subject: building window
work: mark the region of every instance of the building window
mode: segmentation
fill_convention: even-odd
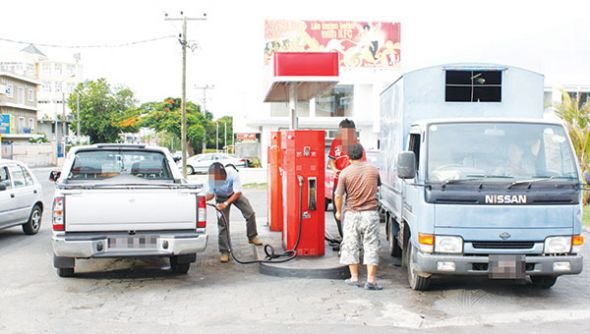
[[[61,76],[62,74],[62,64],[58,63],[55,63],[54,66],[54,70],[55,74]]]
[[[316,117],[347,117],[352,116],[353,106],[353,85],[338,85],[329,91],[315,98],[316,104]]]
[[[33,118],[29,118],[29,127],[31,134],[34,131],[35,127],[35,122]]]
[[[62,92],[62,82],[60,82],[56,81],[55,83],[54,81],[54,92],[58,92],[56,93]]]
[[[11,99],[14,95],[14,86],[11,84],[7,84],[6,87],[6,95],[7,97],[11,97]]]
[[[446,70],[445,95],[445,101],[450,102],[501,102],[501,92],[502,72],[498,70],[472,71],[455,70]]]
[[[575,92],[569,91],[568,93],[573,101],[578,101],[578,108],[582,108],[584,104],[590,102],[590,92],[581,92],[579,91]]]
[[[76,74],[75,71],[75,65],[73,64],[67,64],[66,67],[67,75],[70,76],[74,76]]]
[[[43,81],[42,84],[42,88],[44,92],[49,93],[52,91],[51,82],[49,81]]]
[[[34,90],[30,88],[28,89],[27,100],[30,102],[34,102]]]
[[[17,102],[19,104],[24,104],[25,102],[25,91],[23,87],[18,87],[18,91]]]
[[[42,71],[44,75],[50,75],[51,73],[51,64],[49,63],[43,63],[42,66]]]
[[[26,133],[26,126],[25,117],[19,117],[18,120],[18,133]]]

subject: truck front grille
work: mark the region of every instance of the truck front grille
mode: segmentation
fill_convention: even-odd
[[[532,241],[474,241],[471,246],[476,249],[528,249],[533,248],[535,243]]]

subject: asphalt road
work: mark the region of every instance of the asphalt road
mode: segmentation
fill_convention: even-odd
[[[77,278],[58,278],[52,266],[50,214],[45,210],[41,232],[34,236],[25,236],[19,227],[0,231],[0,333],[198,333],[255,333],[407,333],[421,332],[432,333],[517,333],[590,332],[590,301],[589,246],[584,249],[586,271],[581,275],[561,277],[551,290],[537,290],[525,281],[492,281],[485,278],[437,278],[428,292],[414,292],[407,287],[406,273],[386,255],[384,242],[379,279],[385,290],[372,292],[346,286],[341,281],[277,278],[260,275],[255,265],[219,264],[216,241],[217,231],[213,213],[209,213],[210,242],[208,248],[186,276],[173,276],[166,271],[167,261],[159,259],[141,260],[90,260],[77,262]],[[235,209],[232,213],[232,232],[234,244],[245,255],[249,255],[244,224]],[[265,228],[265,191],[253,190],[246,192],[258,213],[260,231]],[[45,207],[50,208],[53,187],[47,180],[48,170],[35,170],[35,174],[43,182]]]

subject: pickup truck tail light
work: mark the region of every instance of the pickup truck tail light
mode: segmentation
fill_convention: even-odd
[[[197,199],[198,206],[197,209],[197,228],[206,228],[207,223],[206,206],[206,200],[205,196],[198,196]]]
[[[55,197],[53,202],[52,215],[52,221],[53,231],[65,231],[65,197]]]

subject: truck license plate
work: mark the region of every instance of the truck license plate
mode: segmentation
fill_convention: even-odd
[[[157,244],[157,237],[153,236],[140,236],[136,237],[108,237],[108,245],[109,249],[136,249],[151,248],[155,248]]]
[[[493,279],[525,279],[525,255],[489,255],[489,277]]]

